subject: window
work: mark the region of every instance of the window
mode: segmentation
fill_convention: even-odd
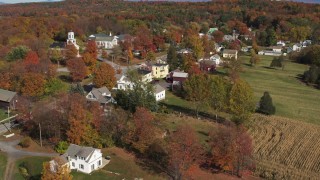
[[[72,163],[72,167],[75,167],[75,163],[73,161]]]
[[[98,161],[98,166],[101,166],[101,160]]]
[[[92,170],[96,169],[95,168],[94,164],[92,164],[91,167]]]
[[[82,169],[84,169],[84,165],[83,164],[79,164],[79,168]]]

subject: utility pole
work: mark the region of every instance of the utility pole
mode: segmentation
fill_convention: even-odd
[[[7,112],[8,115],[8,119],[10,116],[10,106],[8,106],[8,114]]]
[[[42,141],[41,130],[41,126],[39,122],[40,137],[40,144],[42,148]]]

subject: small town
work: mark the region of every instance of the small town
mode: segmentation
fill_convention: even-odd
[[[2,1],[0,7],[0,180],[72,180],[102,180],[106,179],[133,180],[156,180],[160,179],[189,180],[226,180],[243,179],[247,180],[270,179],[320,179],[320,4],[309,2],[249,0],[177,1],[92,0]]]

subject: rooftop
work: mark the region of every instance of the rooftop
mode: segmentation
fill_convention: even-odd
[[[188,77],[188,73],[180,72],[174,72],[172,77],[188,78],[186,77]]]
[[[238,51],[236,50],[229,49],[225,49],[224,48],[223,53],[228,54],[237,54]]]
[[[166,90],[165,89],[165,87],[164,89],[161,85],[157,84],[155,86],[154,84],[155,92],[156,94],[161,92]]]
[[[11,101],[17,93],[15,92],[10,91],[2,89],[0,89],[0,101],[7,102],[11,102]]]

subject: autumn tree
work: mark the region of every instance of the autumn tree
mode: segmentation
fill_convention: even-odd
[[[88,41],[87,46],[86,44],[86,48],[85,52],[90,54],[92,58],[96,59],[97,57],[97,47],[95,41]]]
[[[191,126],[183,125],[185,126],[180,126],[178,127],[176,132],[175,132],[169,137],[168,150],[168,170],[173,179],[184,179],[183,175],[184,176],[191,166],[195,165],[201,161],[202,157],[202,153],[203,151],[198,139],[194,131]]]
[[[68,142],[81,145],[90,146],[101,147],[101,144],[99,135],[97,131],[97,130],[92,127],[92,115],[87,109],[85,106],[86,101],[84,97],[79,94],[71,94],[69,98],[69,102],[67,114],[68,118],[69,128],[66,134],[68,138]]]
[[[115,72],[114,68],[110,65],[106,63],[101,63],[96,69],[94,73],[93,83],[98,87],[106,86],[108,89],[112,89],[115,85],[116,83]]]
[[[13,75],[11,72],[7,71],[4,71],[0,72],[0,88],[3,89],[10,90],[12,87],[13,83],[11,79],[12,79]]]
[[[183,54],[181,60],[181,69],[185,71],[185,72],[189,72],[191,69],[195,64],[196,60],[192,54]]]
[[[221,126],[215,130],[213,130],[209,133],[210,157],[210,161],[213,166],[219,168],[224,171],[228,171],[232,173],[234,172],[237,176],[241,177],[244,171],[251,171],[253,167],[253,148],[251,136],[247,133],[245,128],[241,126],[239,127],[235,127],[232,125],[229,126]]]
[[[88,74],[91,74],[93,71],[96,65],[97,60],[95,60],[97,59],[93,57],[93,55],[88,52],[84,53],[82,58],[85,64],[88,68],[89,71]]]
[[[127,134],[130,136],[128,137],[127,137],[129,142],[135,150],[136,149],[139,153],[143,154],[156,139],[159,134],[158,129],[153,125],[154,117],[148,109],[140,107],[136,107],[136,111],[133,115],[133,126],[134,126],[131,132]]]
[[[248,120],[252,112],[254,111],[255,107],[253,92],[253,91],[249,84],[245,81],[241,80],[237,80],[233,85],[230,92],[229,99],[230,112],[231,112],[233,116],[232,119],[236,124],[241,124]]]
[[[80,58],[75,58],[67,61],[67,65],[69,72],[70,70],[70,75],[73,81],[76,82],[81,82],[87,75],[87,67],[85,65],[84,61]]]
[[[225,66],[227,69],[228,76],[229,76],[232,81],[235,81],[239,79],[240,77],[240,73],[242,70],[242,62],[240,58],[236,59],[235,58],[231,58],[225,65]]]
[[[257,55],[253,49],[251,49],[251,55],[250,62],[251,66],[256,66],[257,64],[260,60],[259,56]]]
[[[25,73],[21,78],[21,91],[22,95],[26,96],[37,97],[41,96],[44,94],[45,90],[46,79],[45,78],[42,74],[34,73]]]
[[[155,61],[156,59],[155,53],[151,51],[147,53],[146,57],[146,61]]]
[[[26,55],[24,59],[24,63],[26,66],[31,65],[35,65],[39,64],[39,58],[36,52],[32,51],[29,51]]]
[[[213,33],[214,41],[218,43],[224,42],[223,41],[224,33],[221,31],[218,30]]]
[[[281,57],[274,57],[272,61],[271,62],[270,67],[275,68],[279,67],[277,68],[282,68],[283,71],[285,66],[284,63],[284,59],[285,61],[284,56],[279,56]]]
[[[50,162],[44,162],[43,164],[43,168],[42,173],[41,180],[72,180],[73,178],[73,176],[69,174],[69,168],[68,166],[64,166],[64,162],[58,157],[56,158],[55,158],[52,160],[56,163],[53,166],[54,171],[52,171],[52,166],[51,168]]]
[[[235,141],[235,136],[236,134],[229,128],[228,128],[221,125],[216,130],[212,130],[209,134],[209,140],[210,152],[209,150],[210,158],[210,163],[214,166],[218,167],[222,170],[227,170],[231,171],[233,169],[233,165],[235,158],[235,147],[236,145],[234,139]]]
[[[104,51],[103,49],[101,57],[105,59],[109,58],[108,57],[108,53],[105,49]]]
[[[74,45],[67,45],[66,50],[66,59],[68,59],[68,60],[76,58],[78,54],[78,51]]]
[[[52,51],[51,49],[51,54],[50,58],[53,62],[58,64],[58,69],[62,60],[63,62],[63,56],[61,52],[62,51],[56,48],[55,47]]]

